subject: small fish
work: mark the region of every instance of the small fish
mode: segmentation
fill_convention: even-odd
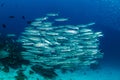
[[[2,3],[0,6],[3,7],[4,7],[5,3]]]
[[[9,16],[9,18],[15,18],[15,16]]]
[[[27,24],[31,24],[33,22],[31,21],[27,21]]]
[[[25,20],[25,16],[22,16],[22,19]]]
[[[2,27],[5,28],[7,27],[6,24],[2,24]]]

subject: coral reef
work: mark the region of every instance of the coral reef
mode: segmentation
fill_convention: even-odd
[[[21,43],[17,42],[15,37],[11,37],[6,35],[1,35],[0,38],[0,63],[6,68],[10,67],[15,69],[16,68],[22,67],[21,66],[22,64],[26,64],[30,62],[25,60],[24,60],[21,55],[21,53],[20,55],[21,51],[25,51],[24,50],[21,45]]]

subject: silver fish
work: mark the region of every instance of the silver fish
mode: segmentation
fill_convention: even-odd
[[[49,16],[58,16],[58,14],[56,13],[49,13],[45,15]]]
[[[58,18],[54,20],[60,22],[67,21],[69,20],[67,18]]]

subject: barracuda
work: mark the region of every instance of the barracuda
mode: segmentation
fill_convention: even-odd
[[[35,47],[43,47],[48,46],[48,44],[37,42],[39,43],[34,44]]]
[[[28,39],[36,42],[40,41],[40,38],[38,37],[29,37]]]
[[[40,33],[38,32],[31,32],[33,33],[27,32],[22,32],[23,35],[28,36],[28,35],[31,36],[40,36]]]
[[[34,43],[29,42],[27,43],[23,43],[24,47],[26,45],[33,45]]]
[[[56,13],[50,13],[45,15],[49,16],[58,16],[58,14]]]
[[[54,25],[54,23],[56,23],[63,22],[69,20],[66,18],[55,18],[55,16],[59,16],[57,14],[53,14],[51,13],[46,16],[42,18],[38,18],[33,21],[29,26],[25,28],[25,30],[22,34],[19,41],[22,43],[23,48],[27,49],[26,50],[25,52],[22,52],[23,58],[28,60],[33,63],[41,66],[45,68],[49,67],[53,68],[57,68],[56,66],[60,66],[59,68],[67,68],[71,69],[76,67],[76,65],[81,67],[84,66],[88,66],[93,63],[95,63],[95,62],[91,60],[95,60],[97,63],[97,58],[101,58],[102,55],[99,49],[99,43],[100,45],[99,38],[99,37],[103,36],[102,32],[95,32],[91,29],[88,27],[95,24],[94,22],[86,24],[78,25]],[[51,20],[54,20],[52,23]],[[52,17],[52,19],[50,19],[51,17]],[[52,16],[54,16],[54,19],[53,17]],[[49,18],[50,20],[49,22]],[[44,64],[46,65],[43,65]]]
[[[45,39],[43,39],[44,41],[45,42],[51,45],[53,44],[49,41]]]
[[[59,21],[60,22],[69,20],[66,18],[58,18],[56,19],[55,20],[55,21]]]
[[[89,29],[81,29],[80,32],[93,32]]]
[[[102,32],[96,32],[95,35],[97,35],[99,37],[103,36]]]
[[[75,30],[67,30],[64,32],[72,34],[76,34],[79,33]]]
[[[55,36],[59,35],[59,33],[53,32],[47,32],[49,33],[45,33],[50,36]]]
[[[41,24],[43,24],[45,28],[47,26],[45,25],[52,26],[52,22],[44,22]]]
[[[66,25],[65,27],[69,29],[75,30],[79,30],[79,27],[71,25]]]
[[[89,26],[95,25],[95,22],[92,22],[88,24],[86,25]]]
[[[86,36],[93,35],[93,32],[88,32],[86,33],[82,33],[81,36],[85,36],[88,35]]]
[[[25,30],[25,32],[30,33],[39,33],[39,31],[37,30]]]
[[[53,30],[53,28],[47,27],[38,27],[36,28],[43,31],[44,29],[46,31]]]
[[[35,19],[35,23],[37,21],[41,21],[39,22],[44,21],[48,19],[48,17],[41,17],[43,18],[39,18]]]
[[[28,49],[33,49],[33,47],[32,46],[24,45],[21,47]]]

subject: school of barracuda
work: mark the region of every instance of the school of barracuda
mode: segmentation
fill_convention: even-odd
[[[102,32],[95,32],[90,29],[90,26],[92,26],[96,23],[93,22],[88,24],[76,25],[64,25],[54,26],[52,25],[56,22],[63,22],[69,20],[66,18],[55,18],[54,21],[50,22],[48,19],[52,17],[58,17],[58,14],[55,14],[51,13],[49,14],[48,14],[44,17],[35,19],[29,26],[25,28],[25,31],[24,31],[19,39],[20,42],[22,42],[22,45],[26,50],[21,53],[22,54],[24,59],[28,60],[33,64],[35,64],[43,66],[45,68],[63,68],[67,69],[80,66],[80,67],[84,66],[88,66],[92,64],[96,64],[99,62],[96,60],[103,57],[103,55],[99,49],[100,42],[99,39],[102,35],[103,36]]]

